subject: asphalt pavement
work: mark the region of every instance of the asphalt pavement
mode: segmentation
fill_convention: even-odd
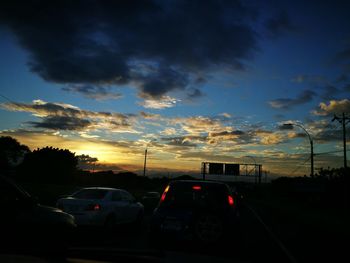
[[[112,230],[106,230],[99,228],[78,228],[76,232],[70,249],[70,253],[77,257],[79,253],[86,254],[94,251],[100,255],[104,253],[114,253],[126,255],[140,255],[158,259],[162,262],[179,262],[183,263],[188,262],[262,262],[297,262],[280,240],[276,237],[257,214],[250,207],[242,206],[240,210],[240,218],[237,231],[223,241],[216,245],[204,246],[193,241],[180,242],[180,241],[172,242],[168,240],[161,241],[161,248],[150,241],[148,229],[150,219],[150,215],[146,215],[142,225],[121,225],[116,227]]]

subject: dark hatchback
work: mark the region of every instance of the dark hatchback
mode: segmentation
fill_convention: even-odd
[[[214,243],[220,241],[226,236],[233,235],[237,225],[237,209],[233,195],[228,185],[219,182],[205,181],[192,181],[188,180],[184,181],[172,181],[165,189],[162,195],[158,206],[154,211],[151,222],[150,233],[151,239],[160,240],[164,237],[169,237],[184,240],[191,240],[195,239],[203,243]]]
[[[50,256],[61,257],[66,250],[75,227],[74,217],[55,208],[41,205],[23,189],[6,177],[0,176],[0,206],[2,211],[0,214],[0,253],[3,252],[29,253],[50,254]]]

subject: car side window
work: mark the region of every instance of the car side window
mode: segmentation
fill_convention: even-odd
[[[111,200],[115,202],[118,201],[122,201],[122,196],[120,192],[118,191],[114,191],[112,194]]]
[[[122,199],[123,201],[132,202],[134,201],[134,197],[129,193],[124,191],[122,193],[121,191],[122,197]]]

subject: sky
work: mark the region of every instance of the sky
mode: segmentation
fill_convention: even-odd
[[[96,161],[94,169],[121,171],[132,171],[142,174],[145,148],[148,150],[147,174],[200,173],[201,162],[250,163],[255,162],[263,165],[263,170],[272,175],[297,176],[310,174],[310,144],[306,131],[314,141],[315,169],[343,166],[341,123],[332,120],[334,115],[350,114],[350,5],[348,1],[189,1],[181,0],[89,1],[1,1],[0,7],[0,136],[11,136],[33,149],[50,146],[68,149],[79,155],[84,154]],[[298,124],[286,127],[284,123]]]

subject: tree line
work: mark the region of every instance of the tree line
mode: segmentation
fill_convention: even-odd
[[[79,167],[79,163],[85,164],[97,161],[97,158],[91,157],[87,155],[77,155],[69,150],[51,147],[48,146],[31,151],[28,146],[19,143],[16,139],[9,136],[2,136],[0,139],[0,174],[11,177],[17,181],[33,183],[52,184],[63,184],[86,186],[97,186],[122,187],[129,186],[142,187],[146,189],[154,189],[155,186],[164,186],[168,181],[168,177],[151,179],[147,177],[138,176],[134,173],[130,172],[125,172],[115,173],[112,171],[100,171],[92,172],[88,170],[84,170]]]

